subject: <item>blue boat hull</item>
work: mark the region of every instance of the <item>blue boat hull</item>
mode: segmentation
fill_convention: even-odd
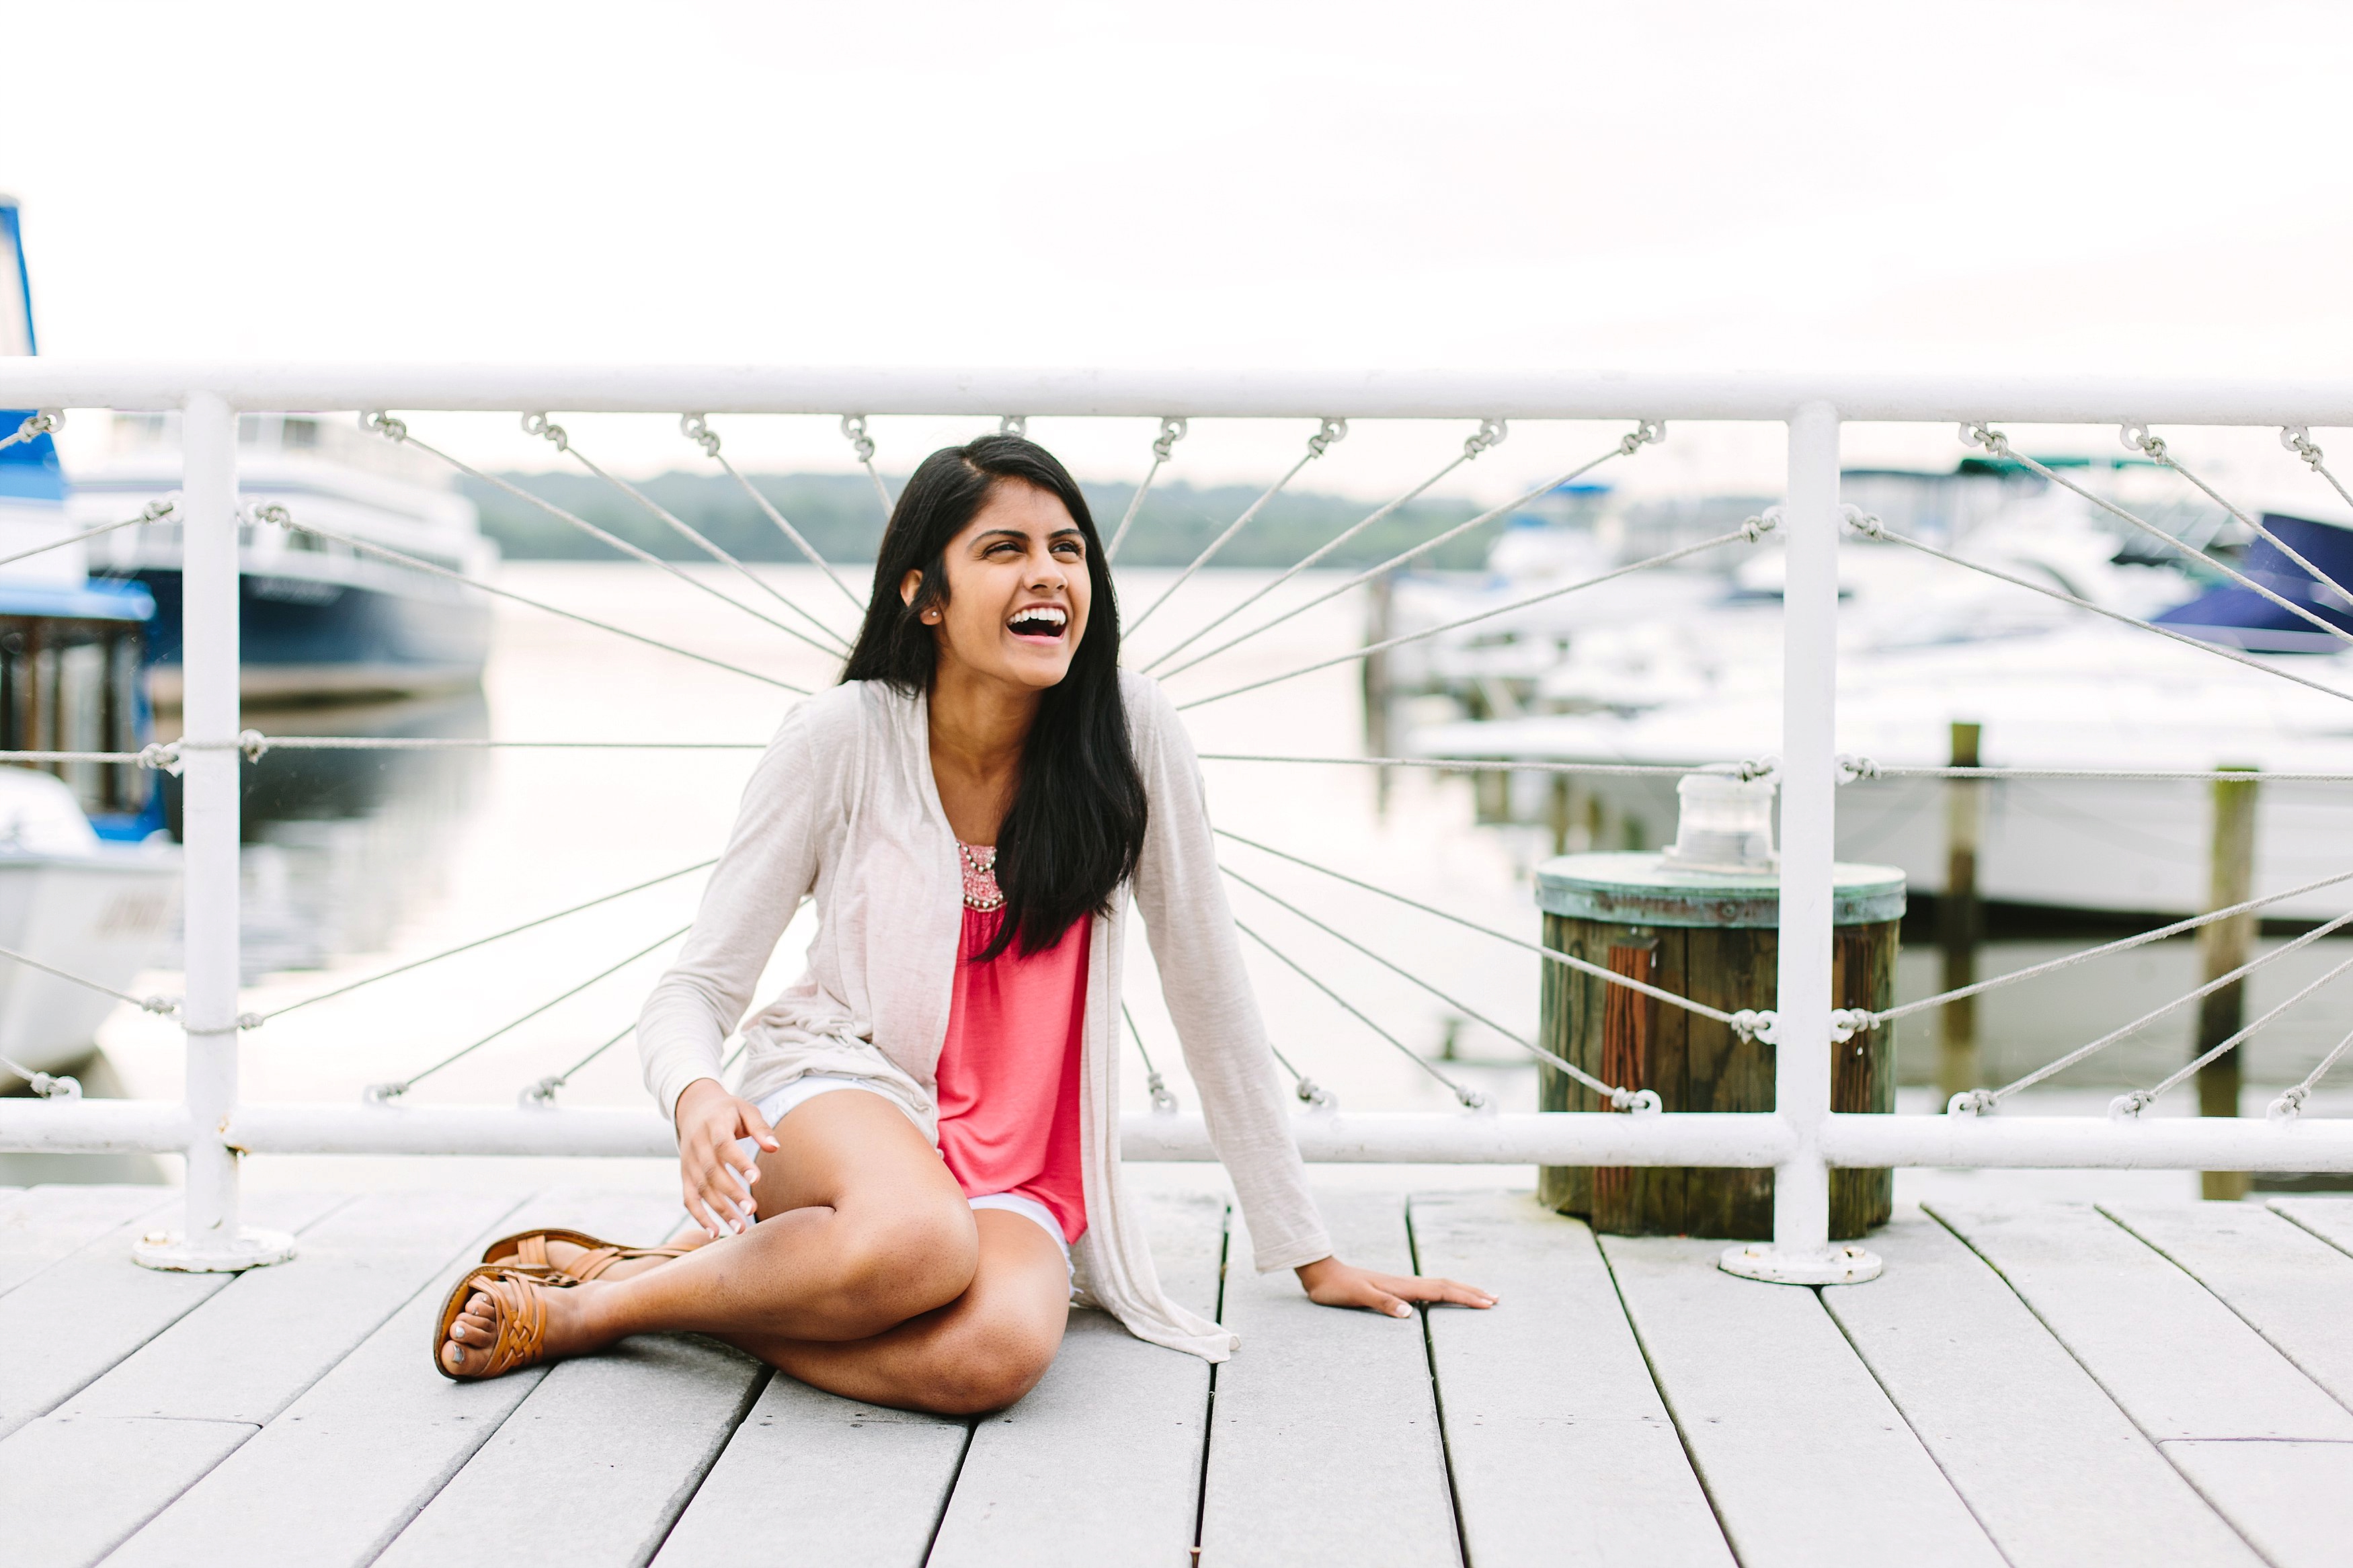
[[[240,578],[241,692],[248,700],[330,700],[456,690],[478,685],[488,653],[493,611],[480,596],[426,597],[390,594],[375,588],[305,578],[248,574]],[[153,595],[157,610],[149,628],[154,696],[161,704],[176,706],[180,687],[182,646],[182,581],[177,569],[142,569],[131,574]]]

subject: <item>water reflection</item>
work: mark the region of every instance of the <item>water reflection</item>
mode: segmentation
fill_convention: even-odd
[[[487,752],[475,747],[417,751],[275,752],[243,764],[242,977],[248,984],[274,972],[323,968],[338,956],[387,950],[404,921],[446,891],[455,842],[479,800],[490,764]],[[248,711],[248,724],[274,735],[364,735],[408,738],[483,738],[490,732],[487,702],[479,690],[458,695],[378,703]],[[178,781],[172,780],[165,795],[169,825],[176,837],[181,826]],[[176,944],[156,960],[159,967],[177,967],[182,960]]]

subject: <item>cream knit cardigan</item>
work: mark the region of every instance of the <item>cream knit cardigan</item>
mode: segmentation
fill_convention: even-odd
[[[668,1116],[691,1081],[720,1076],[723,1042],[743,1017],[761,973],[804,897],[815,899],[818,921],[805,974],[742,1026],[748,1050],[741,1096],[754,1101],[808,1072],[858,1076],[896,1100],[935,1142],[936,1068],[948,1021],[963,911],[958,849],[933,779],[925,698],[899,696],[881,682],[848,682],[803,702],[788,715],[754,771],[681,954],[645,1003],[637,1034],[646,1082]],[[1196,757],[1173,707],[1150,679],[1123,672],[1120,684],[1149,805],[1149,827],[1133,884],[1115,892],[1111,914],[1093,916],[1082,1034],[1082,1164],[1088,1227],[1074,1250],[1082,1300],[1108,1310],[1139,1338],[1219,1362],[1239,1344],[1235,1335],[1169,1299],[1160,1287],[1140,1218],[1124,1192],[1119,1146],[1120,990],[1130,899],[1140,909],[1213,1146],[1234,1183],[1261,1272],[1321,1259],[1332,1247],[1309,1193],[1221,883]]]

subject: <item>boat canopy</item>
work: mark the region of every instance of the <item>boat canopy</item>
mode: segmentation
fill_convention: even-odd
[[[2332,584],[2353,581],[2353,529],[2269,511],[2262,517],[2264,529],[2332,580],[2327,584],[2315,580],[2269,539],[2258,537],[2251,542],[2238,570],[2265,588],[2348,633],[2353,633],[2353,601]],[[2335,653],[2346,650],[2348,644],[2241,584],[2226,583],[2155,618],[2200,639],[2257,652],[2289,653]]]

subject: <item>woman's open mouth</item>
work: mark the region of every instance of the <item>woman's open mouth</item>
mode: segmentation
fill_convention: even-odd
[[[1060,639],[1064,634],[1068,622],[1068,612],[1059,606],[1039,605],[1024,607],[1014,614],[1007,624],[1011,634],[1018,637],[1049,641]]]

